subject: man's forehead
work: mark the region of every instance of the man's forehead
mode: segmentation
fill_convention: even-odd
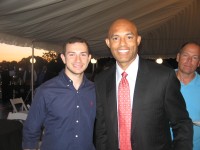
[[[125,20],[126,21],[119,21],[112,24],[109,30],[108,35],[108,36],[112,36],[111,35],[116,33],[117,32],[124,32],[124,31],[128,32],[137,33],[137,29],[135,25],[134,24],[130,22]]]
[[[188,44],[190,45],[186,45],[183,49],[183,51],[195,51],[200,53],[200,46],[192,44]]]

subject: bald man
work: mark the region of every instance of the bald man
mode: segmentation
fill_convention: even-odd
[[[200,66],[200,45],[196,43],[192,42],[189,42],[184,44],[177,55],[178,68],[176,71],[177,77],[179,80],[181,84],[181,93],[182,93],[186,103],[187,109],[191,118],[194,122],[196,121],[200,121],[200,75],[196,72],[196,68]],[[193,145],[193,150],[200,150],[200,127],[199,127],[195,125],[192,127],[194,128]]]
[[[116,61],[115,65],[97,75],[95,79],[95,83],[97,96],[97,110],[96,119],[95,142],[97,150],[173,150],[192,150],[192,144],[193,128],[191,119],[189,117],[183,97],[180,91],[180,84],[173,69],[171,69],[145,60],[138,56],[138,47],[141,41],[141,37],[138,33],[136,25],[128,19],[118,19],[112,23],[108,32],[108,36],[105,41]],[[121,91],[121,80],[127,83],[126,90]],[[173,142],[170,135],[170,126],[172,127],[174,136]],[[123,94],[124,91],[128,91],[129,94]],[[124,130],[126,134],[120,132]],[[121,77],[126,73],[126,76]]]

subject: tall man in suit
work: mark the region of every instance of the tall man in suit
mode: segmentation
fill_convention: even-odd
[[[95,81],[97,96],[97,109],[96,120],[95,139],[96,149],[99,150],[170,150],[192,150],[192,141],[193,131],[192,122],[187,112],[185,102],[180,91],[180,84],[176,77],[174,70],[145,60],[138,56],[138,47],[141,41],[141,36],[138,35],[137,28],[135,24],[129,20],[125,19],[119,19],[114,21],[109,29],[108,36],[106,39],[106,44],[110,49],[113,56],[116,60],[116,65],[96,76]],[[129,84],[130,96],[129,94],[131,111],[128,115],[131,117],[130,124],[130,131],[126,132],[125,137],[121,133],[122,128],[129,125],[122,126],[120,119],[123,118],[119,97],[122,93],[119,92],[120,88],[118,87],[122,78],[121,75],[124,71],[128,74],[127,79]],[[170,134],[170,126],[172,127],[174,138],[172,142]],[[128,137],[125,142],[120,140]],[[126,111],[127,107],[124,108]]]

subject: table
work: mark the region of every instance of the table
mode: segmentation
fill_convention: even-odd
[[[22,150],[22,131],[23,125],[19,121],[13,120],[0,119],[0,150]]]

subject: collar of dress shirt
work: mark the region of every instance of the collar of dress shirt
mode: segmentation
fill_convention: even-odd
[[[139,61],[139,56],[137,55],[135,59],[125,71],[126,73],[128,74],[127,79],[130,83],[130,81],[135,81],[136,79],[138,69]],[[124,71],[124,70],[121,69],[117,62],[116,63],[116,77],[117,85],[118,85],[122,77],[121,75]]]

